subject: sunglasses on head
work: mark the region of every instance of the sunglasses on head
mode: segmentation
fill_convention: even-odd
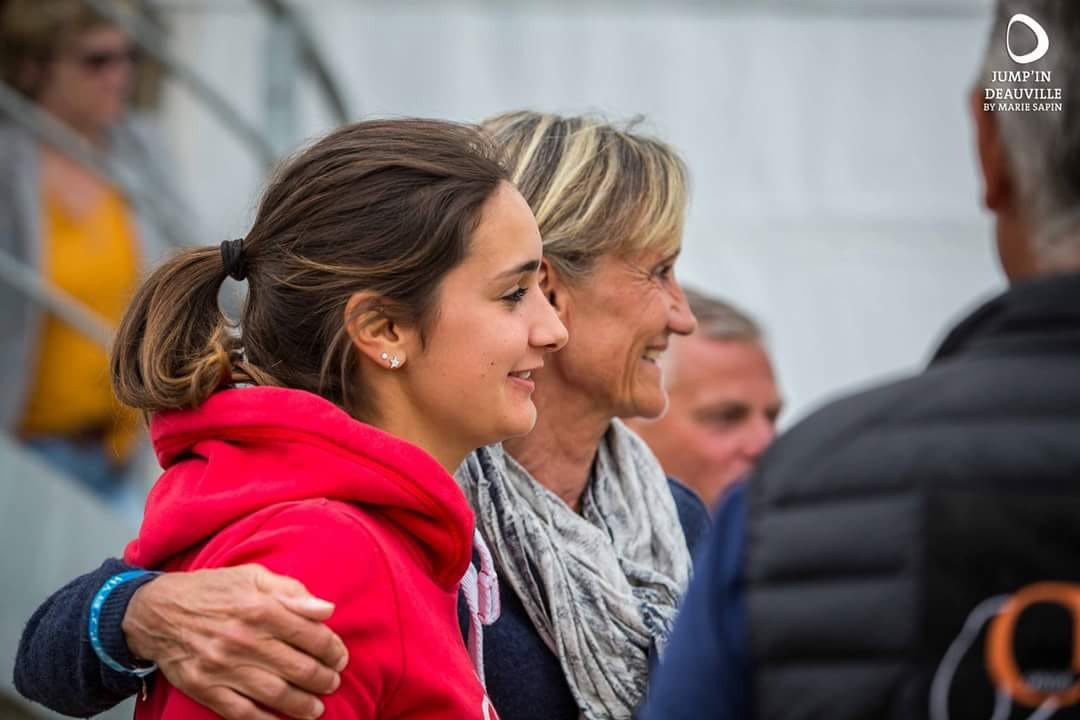
[[[127,48],[122,50],[111,50],[89,51],[83,53],[78,56],[78,64],[85,69],[92,72],[100,72],[117,65],[124,64],[136,64],[139,59],[138,51],[134,48]]]

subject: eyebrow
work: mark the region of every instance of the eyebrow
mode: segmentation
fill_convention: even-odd
[[[496,279],[501,279],[507,277],[524,274],[525,273],[536,272],[540,266],[540,260],[532,260],[524,262],[520,265],[500,273],[496,277]]]

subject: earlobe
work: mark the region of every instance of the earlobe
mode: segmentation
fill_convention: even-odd
[[[381,352],[380,359],[387,364],[390,369],[396,369],[403,364],[403,360],[400,359],[396,353]]]
[[[383,310],[376,295],[369,292],[353,293],[346,303],[344,317],[346,330],[353,345],[360,353],[378,366],[390,369],[396,369],[404,365],[407,356],[406,347],[409,334],[403,331]]]

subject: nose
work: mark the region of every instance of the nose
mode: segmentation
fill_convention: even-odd
[[[688,335],[694,332],[697,326],[697,320],[690,308],[686,296],[677,281],[673,280],[670,292],[671,304],[669,308],[668,326],[671,332],[681,335]]]
[[[530,335],[530,344],[535,347],[543,348],[546,352],[554,352],[565,346],[568,340],[568,332],[552,305],[543,297],[542,293],[534,293],[540,298],[540,302],[533,303],[537,314],[532,324]]]
[[[771,419],[762,413],[758,413],[750,423],[745,438],[744,453],[754,463],[764,453],[771,444],[776,434],[775,425]]]
[[[125,90],[131,85],[134,75],[134,69],[132,61],[126,58],[125,59],[114,62],[107,67],[102,69],[101,74],[108,85],[112,88]]]

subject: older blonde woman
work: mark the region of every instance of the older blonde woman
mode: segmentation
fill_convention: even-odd
[[[657,361],[672,334],[689,334],[696,325],[672,269],[680,251],[686,194],[686,171],[674,151],[659,141],[588,118],[567,118],[521,111],[495,118],[484,125],[508,155],[512,177],[534,210],[544,241],[544,275],[540,284],[570,333],[568,345],[535,374],[539,420],[532,433],[498,448],[477,450],[458,473],[496,561],[505,607],[504,616],[485,636],[489,686],[494,703],[504,718],[629,717],[644,690],[650,652],[664,641],[691,570],[683,525],[691,525],[691,537],[705,522],[696,499],[668,482],[653,454],[617,418],[661,415],[667,402]],[[554,674],[556,660],[564,683],[539,679]]]
[[[669,480],[651,452],[618,418],[660,415],[667,404],[658,363],[671,335],[692,333],[696,323],[672,271],[680,250],[686,195],[686,171],[676,152],[660,141],[597,119],[522,112],[496,117],[484,126],[506,153],[512,177],[535,213],[545,243],[540,287],[570,333],[569,343],[532,374],[539,420],[529,436],[472,453],[458,472],[497,570],[503,614],[484,634],[482,649],[488,691],[501,718],[629,718],[643,698],[651,658],[664,644],[691,573],[691,550],[708,523],[704,507],[691,492]],[[253,568],[163,576],[135,590],[129,582],[110,595],[101,616],[113,619],[100,632],[112,657],[153,659],[172,684],[230,718],[268,717],[253,701],[297,717],[316,717],[321,706],[306,692],[332,692],[343,653],[335,638],[314,620],[327,610],[302,607],[303,590]],[[18,659],[20,690],[34,698],[70,710],[91,711],[133,692],[138,685],[105,668],[66,634],[85,623],[85,607],[101,585],[124,566],[107,564],[48,601],[28,627]],[[93,668],[90,682],[66,689],[59,703],[49,678],[67,664]]]

